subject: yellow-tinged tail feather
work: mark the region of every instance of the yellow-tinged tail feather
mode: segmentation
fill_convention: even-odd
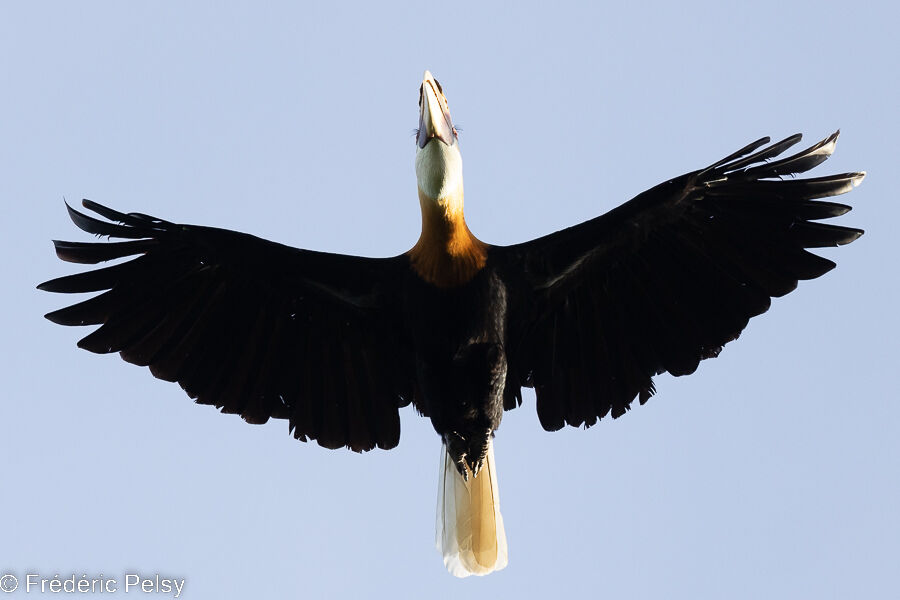
[[[468,480],[462,477],[442,444],[436,530],[436,546],[443,556],[445,565],[453,576],[485,575],[505,567],[508,561],[507,543],[500,510],[495,462],[491,440],[489,440],[485,462],[476,477],[466,465]]]

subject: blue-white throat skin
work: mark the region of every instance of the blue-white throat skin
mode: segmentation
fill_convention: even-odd
[[[439,203],[459,205],[460,210],[463,196],[462,162],[457,133],[452,123],[447,102],[437,82],[427,70],[424,75],[421,91],[419,127],[417,137],[415,167],[419,191],[428,198]]]

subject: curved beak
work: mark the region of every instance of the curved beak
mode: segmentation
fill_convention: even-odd
[[[451,119],[446,99],[438,83],[427,70],[424,75],[422,85],[420,89],[420,114],[417,141],[418,148],[424,148],[432,138],[437,138],[450,147],[456,140],[456,134]]]

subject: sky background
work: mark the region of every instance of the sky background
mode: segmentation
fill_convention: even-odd
[[[0,449],[0,572],[118,577],[129,572],[187,578],[183,598],[566,598],[897,598],[900,593],[900,477],[897,260],[898,10],[894,2],[720,3],[434,3],[4,2],[0,7],[0,249],[2,253]],[[78,270],[54,258],[50,239],[90,240],[69,222],[62,203],[83,198],[176,221],[232,228],[300,247],[373,256],[399,255],[414,244],[420,227],[413,166],[418,86],[426,67],[442,82],[461,134],[469,226],[479,238],[499,245],[523,241],[598,215],[665,179],[707,165],[760,136],[805,133],[810,144],[842,128],[837,153],[816,174],[868,170],[866,183],[842,200],[856,207],[838,222],[867,230],[849,247],[822,251],[840,267],[775,303],[720,355],[687,378],[658,377],[658,396],[615,422],[606,419],[590,430],[541,431],[529,390],[521,408],[506,414],[494,445],[511,560],[507,569],[486,578],[454,579],[432,546],[440,443],[429,422],[404,409],[400,447],[361,455],[294,442],[282,420],[258,427],[191,403],[180,389],[112,356],[94,356],[74,346],[89,331],[55,326],[41,316],[74,298],[36,292],[36,283]]]

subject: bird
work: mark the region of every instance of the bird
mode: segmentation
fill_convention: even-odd
[[[459,140],[441,84],[426,70],[419,88],[419,122],[415,137],[415,169],[421,218],[420,238],[410,250],[389,258],[371,258],[299,249],[231,230],[172,222],[137,212],[123,213],[86,199],[81,205],[96,216],[65,206],[76,227],[108,241],[53,242],[61,260],[88,265],[116,262],[43,282],[38,289],[62,293],[100,293],[45,315],[54,324],[97,327],[77,344],[94,353],[118,353],[125,361],[147,367],[156,378],[178,383],[189,397],[255,424],[283,418],[295,439],[358,452],[397,447],[400,435],[399,409],[409,405],[429,420],[442,442],[436,540],[446,568],[455,576],[485,575],[508,565],[508,548],[500,508],[493,442],[504,412],[522,405],[522,388],[534,388],[538,421],[547,432],[568,426],[588,428],[607,415],[614,419],[656,394],[653,378],[661,374],[688,375],[740,335],[750,319],[767,311],[772,300],[835,268],[835,263],[807,250],[852,243],[864,230],[822,222],[847,213],[852,207],[824,199],[848,192],[862,181],[866,172],[800,178],[832,155],[840,131],[795,154],[782,156],[802,138],[798,133],[775,143],[764,137],[707,166],[665,181],[601,216],[523,243],[496,246],[476,238],[465,221],[462,162]]]

